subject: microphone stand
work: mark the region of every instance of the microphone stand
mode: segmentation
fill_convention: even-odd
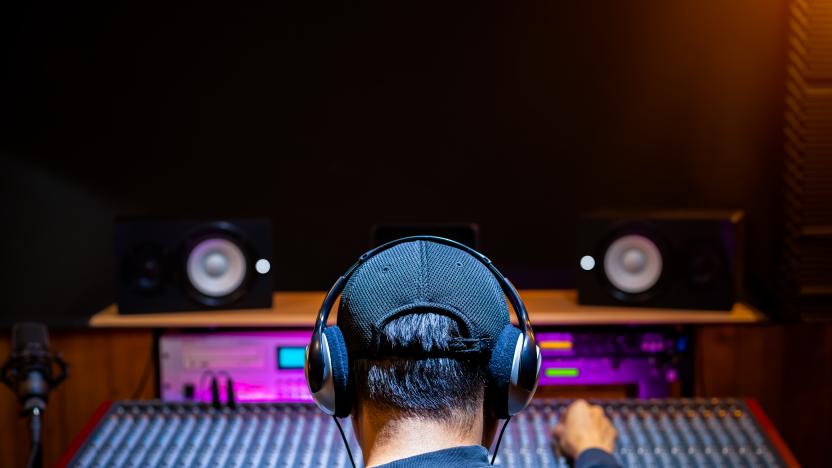
[[[55,387],[66,378],[68,366],[58,352],[51,356],[52,361],[58,366],[59,372],[57,376],[52,377],[51,366],[45,371],[46,376],[39,372],[32,372],[27,374],[28,380],[22,379],[20,374],[15,367],[11,359],[0,369],[0,381],[19,393],[23,396],[22,401],[23,407],[19,416],[28,418],[28,424],[31,437],[31,447],[26,468],[43,468],[42,451],[42,416],[46,408],[46,398],[50,389]]]

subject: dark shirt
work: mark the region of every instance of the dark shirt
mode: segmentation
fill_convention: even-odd
[[[489,459],[487,450],[481,446],[461,446],[427,453],[394,461],[390,463],[378,466],[377,468],[418,468],[441,467],[445,468],[470,467],[490,467]],[[620,466],[610,454],[599,449],[588,449],[581,453],[574,465],[575,468],[619,468]]]

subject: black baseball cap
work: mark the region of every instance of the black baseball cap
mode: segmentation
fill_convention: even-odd
[[[502,331],[510,322],[507,302],[500,284],[489,269],[479,260],[467,252],[455,247],[426,240],[414,240],[396,245],[378,253],[359,266],[350,277],[341,294],[337,322],[344,336],[350,358],[372,358],[383,357],[385,352],[380,342],[380,332],[388,322],[403,315],[429,312],[449,316],[457,321],[462,338],[451,342],[448,349],[431,351],[430,355],[456,356],[478,354],[489,355]]]

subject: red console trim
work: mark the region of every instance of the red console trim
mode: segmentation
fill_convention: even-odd
[[[99,405],[85,425],[77,435],[72,440],[68,448],[55,466],[59,468],[66,467],[90,435],[102,418],[107,412],[112,405],[112,401],[106,401]]]
[[[799,468],[801,466],[796,459],[791,451],[786,444],[773,424],[766,415],[762,408],[755,399],[745,399],[747,406],[757,421],[762,430],[765,432],[787,466]]]

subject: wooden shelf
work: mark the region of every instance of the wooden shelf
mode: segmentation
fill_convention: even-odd
[[[732,311],[711,311],[583,306],[577,304],[575,290],[525,290],[520,292],[534,325],[618,325],[641,324],[733,324],[765,322],[766,318],[762,313],[743,303],[737,303]],[[90,317],[89,326],[99,328],[204,328],[227,327],[312,327],[325,292],[276,292],[274,296],[272,309],[260,309],[184,312],[132,315],[120,315],[115,304]]]

